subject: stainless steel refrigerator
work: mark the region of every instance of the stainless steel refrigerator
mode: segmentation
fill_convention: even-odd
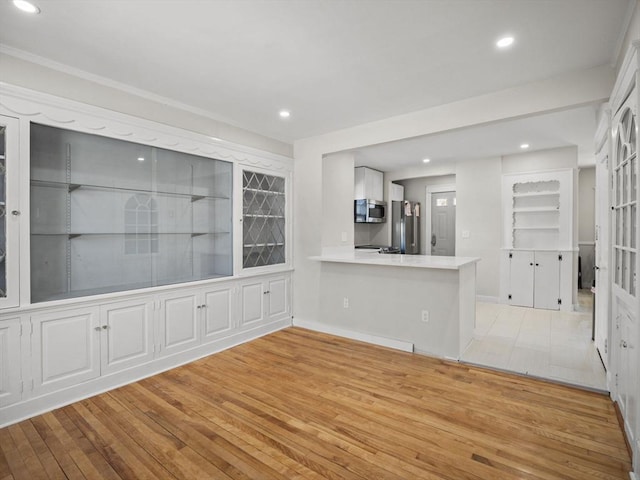
[[[392,208],[391,216],[392,224],[392,247],[399,249],[401,254],[420,254],[420,203],[405,201],[392,201]]]

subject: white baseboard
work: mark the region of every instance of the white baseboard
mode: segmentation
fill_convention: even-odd
[[[629,476],[630,480],[640,480],[637,475],[633,472],[629,472]]]
[[[476,301],[486,303],[501,303],[499,297],[493,296],[476,295]]]
[[[304,328],[311,330],[338,336],[376,345],[390,348],[407,352],[413,352],[414,348],[413,343],[399,340],[386,338],[341,328],[317,322],[301,320],[293,318],[293,326]]]

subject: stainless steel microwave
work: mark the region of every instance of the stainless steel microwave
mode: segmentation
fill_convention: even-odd
[[[384,223],[386,220],[386,202],[369,199],[362,199],[360,200],[355,200],[354,205],[354,219],[355,223]]]

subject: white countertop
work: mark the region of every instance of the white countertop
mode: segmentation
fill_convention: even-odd
[[[346,263],[385,266],[405,267],[456,270],[466,265],[478,262],[481,258],[473,257],[428,256],[423,255],[381,254],[377,252],[350,251],[346,252],[330,253],[319,256],[310,257],[310,259],[325,262]]]

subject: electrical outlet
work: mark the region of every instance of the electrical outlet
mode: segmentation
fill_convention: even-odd
[[[343,300],[343,308],[347,309],[348,307],[349,309],[349,299],[346,297],[344,297]]]
[[[428,323],[429,321],[429,311],[427,310],[422,310],[421,321],[425,323]]]

